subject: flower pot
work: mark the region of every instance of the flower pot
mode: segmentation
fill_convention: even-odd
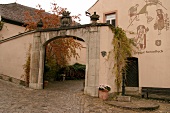
[[[107,100],[109,96],[109,94],[107,90],[99,90],[99,98],[103,100]]]
[[[44,86],[45,88],[48,84],[48,81],[44,81]]]

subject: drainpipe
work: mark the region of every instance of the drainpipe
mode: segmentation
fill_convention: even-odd
[[[122,96],[125,96],[125,74],[123,70],[122,77]]]

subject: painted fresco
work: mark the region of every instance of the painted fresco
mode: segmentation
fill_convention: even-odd
[[[156,23],[154,25],[154,29],[157,30],[158,30],[158,35],[160,35],[162,30],[165,28],[167,31],[169,28],[169,21],[168,14],[164,14],[162,10],[163,9],[157,9],[156,12],[157,12],[156,19]]]
[[[128,11],[129,19],[129,24],[127,28],[134,27],[132,28],[136,27],[136,31],[137,33],[135,38],[134,39],[135,42],[139,51],[140,52],[145,53],[141,50],[145,50],[147,47],[147,38],[150,38],[146,36],[149,31],[150,30],[148,29],[152,29],[156,32],[157,32],[158,37],[162,34],[162,30],[166,30],[165,31],[169,30],[169,15],[166,13],[168,9],[165,7],[161,1],[162,0],[143,0],[143,2],[145,2],[142,7],[140,4],[136,4],[136,5],[130,7]],[[162,40],[155,40],[155,46],[161,46]],[[146,24],[141,25],[141,20],[143,19],[146,18]],[[148,9],[151,7],[155,9],[155,13],[152,13],[154,14],[152,14],[151,10]],[[154,26],[151,28],[151,27],[149,28],[149,26]],[[144,15],[143,18],[140,16]],[[139,10],[139,6],[141,7]],[[156,16],[152,15],[155,14],[155,15]],[[135,21],[135,25],[134,23]],[[153,7],[154,6],[156,7]]]
[[[154,18],[154,17],[148,15],[148,7],[150,7],[154,5],[156,6],[159,5],[163,7],[161,8],[165,8],[163,9],[167,10],[162,4],[159,0],[143,0],[147,3],[138,11],[140,12],[137,12],[139,4],[135,4],[137,5],[131,7],[131,9],[130,7],[128,11],[130,18],[130,23],[128,27],[130,27],[130,26],[134,24],[132,23],[136,20],[137,21],[141,20],[139,19],[140,15],[144,15],[143,14],[146,16],[147,22],[147,23],[151,22]],[[156,10],[157,12],[157,7]]]
[[[146,35],[149,30],[148,28],[147,28],[143,25],[139,25],[137,28],[137,36],[135,38],[136,45],[139,50],[144,50],[146,47]]]
[[[137,5],[133,6],[130,8],[128,13],[129,13],[130,18],[129,23],[130,21],[130,25],[133,25],[133,22],[134,20],[139,21],[138,16],[137,7],[138,9],[139,4],[135,4]]]

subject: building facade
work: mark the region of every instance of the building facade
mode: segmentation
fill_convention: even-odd
[[[128,70],[127,75],[127,86],[132,87],[151,87],[166,88],[170,88],[170,48],[169,44],[170,40],[169,20],[170,14],[170,0],[98,0],[92,7],[87,10],[92,14],[95,12],[100,16],[99,23],[109,23],[114,26],[118,26],[124,29],[128,37],[134,40],[136,47],[132,58],[127,59],[134,62]],[[137,76],[132,79],[128,78],[128,77],[132,76],[130,77]],[[134,85],[133,82],[137,82]]]

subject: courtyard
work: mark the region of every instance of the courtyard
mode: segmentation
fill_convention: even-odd
[[[127,113],[125,112],[132,113],[170,113],[170,104],[166,102],[162,101],[154,100],[137,99],[138,102],[146,102],[146,103],[151,101],[155,102],[160,105],[160,109],[153,111],[136,111],[127,109],[119,108],[105,104],[106,103],[98,98],[96,98],[89,96],[83,94],[83,84],[84,80],[77,80],[59,81],[51,83],[50,83],[42,90],[35,90],[21,86],[16,85],[12,83],[1,80],[0,81],[0,113]]]

